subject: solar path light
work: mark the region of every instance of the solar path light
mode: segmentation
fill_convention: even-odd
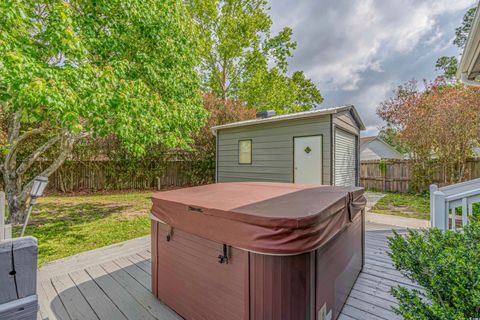
[[[38,198],[43,195],[43,193],[48,183],[48,178],[43,176],[38,176],[34,179],[32,188],[30,192],[30,199],[28,212],[23,226],[22,231],[20,236],[23,237],[33,206],[34,205],[35,205]]]

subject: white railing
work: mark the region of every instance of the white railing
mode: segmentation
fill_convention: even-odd
[[[435,185],[430,185],[430,215],[431,227],[436,227],[443,230],[452,229],[468,224],[469,217],[473,212],[473,204],[480,202],[480,179],[477,179],[439,188]],[[461,216],[456,214],[457,208],[461,208]]]

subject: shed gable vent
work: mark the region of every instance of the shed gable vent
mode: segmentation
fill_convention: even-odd
[[[256,113],[256,118],[259,119],[268,118],[276,115],[276,112],[273,110],[266,110],[264,111],[260,111]]]

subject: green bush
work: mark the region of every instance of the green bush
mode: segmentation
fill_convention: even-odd
[[[414,319],[442,320],[455,319],[471,319],[480,318],[480,215],[475,215],[464,229],[455,231],[449,230],[445,232],[437,229],[418,231],[411,230],[404,236],[395,232],[394,236],[389,238],[390,255],[396,268],[406,276],[422,286],[424,290],[417,290],[400,286],[393,288],[391,292],[399,301],[398,306],[393,310],[407,320]]]

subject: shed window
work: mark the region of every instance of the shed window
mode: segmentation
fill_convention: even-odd
[[[239,164],[251,164],[252,162],[252,140],[240,140],[239,143]]]

